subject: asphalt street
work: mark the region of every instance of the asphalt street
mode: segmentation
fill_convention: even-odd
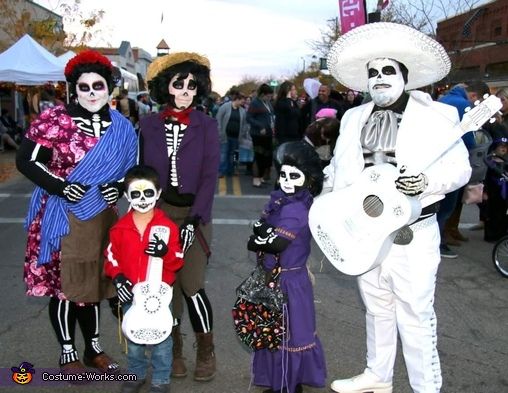
[[[461,221],[461,227],[470,240],[453,249],[459,254],[459,258],[442,260],[438,273],[435,306],[438,322],[438,347],[442,364],[443,382],[442,393],[491,393],[508,392],[508,280],[497,273],[490,260],[492,245],[483,241],[481,231],[471,231],[467,229],[478,220],[477,206],[466,206]],[[214,227],[211,258],[207,278],[207,290],[214,309],[216,355],[218,363],[217,375],[213,381],[206,383],[195,382],[191,377],[172,380],[171,393],[190,393],[221,392],[226,393],[263,392],[262,388],[251,386],[250,368],[251,356],[235,338],[230,311],[235,297],[234,289],[250,271],[254,263],[253,257],[246,251],[246,241],[250,233],[249,224],[258,217],[270,191],[270,186],[260,189],[253,188],[247,176],[219,180],[214,208]],[[75,386],[62,383],[56,386],[38,387],[6,385],[12,367],[28,360],[36,369],[56,367],[59,355],[59,349],[48,319],[48,299],[25,297],[22,276],[23,257],[26,237],[22,224],[32,187],[31,183],[20,176],[15,176],[0,184],[0,237],[1,241],[0,278],[0,377],[0,391],[13,392],[29,391],[38,392],[117,392],[120,384],[112,382]],[[365,332],[364,309],[358,293],[355,277],[347,276],[337,271],[315,245],[308,265],[315,278],[315,298],[318,332],[325,348],[328,374],[327,388],[304,388],[305,393],[330,392],[329,385],[332,379],[349,377],[361,373],[365,365]],[[102,347],[125,367],[126,361],[118,336],[118,326],[107,305],[102,303]],[[395,393],[411,393],[400,348],[399,347],[393,380]],[[190,372],[194,366],[194,338],[186,318],[182,329],[185,333],[184,350]],[[78,329],[78,348],[82,353],[83,347]]]

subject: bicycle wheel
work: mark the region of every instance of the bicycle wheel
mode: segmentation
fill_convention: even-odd
[[[494,246],[492,253],[492,260],[497,271],[502,275],[508,279],[508,235],[498,240]]]

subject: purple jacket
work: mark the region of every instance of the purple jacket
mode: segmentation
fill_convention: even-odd
[[[199,111],[193,110],[190,114],[190,123],[185,133],[177,152],[177,168],[179,188],[179,193],[190,193],[195,195],[194,203],[190,211],[190,216],[199,215],[204,225],[211,220],[211,213],[218,174],[218,170],[220,158],[220,150],[218,128],[216,120]],[[161,186],[165,191],[167,187],[169,174],[169,165],[163,121],[159,114],[153,114],[140,118],[140,133],[143,140],[143,164],[151,166],[157,170]]]

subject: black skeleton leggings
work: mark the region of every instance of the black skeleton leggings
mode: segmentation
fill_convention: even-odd
[[[200,289],[195,295],[189,297],[184,294],[184,297],[188,307],[190,322],[195,333],[210,333],[213,329],[213,318],[212,307],[204,289]],[[179,321],[175,322],[178,326]]]
[[[84,355],[88,358],[92,358],[103,352],[99,342],[99,327],[100,303],[90,303],[83,306],[79,306],[74,302],[66,300],[62,300],[52,297],[49,303],[49,315],[51,323],[62,349],[60,360],[60,365],[66,364],[78,360],[79,356],[74,344],[76,321],[79,325],[84,339],[85,347]]]

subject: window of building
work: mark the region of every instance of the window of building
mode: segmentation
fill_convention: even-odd
[[[492,27],[492,38],[498,37],[502,35],[502,20],[500,19],[495,19],[497,20],[493,20],[491,25]]]
[[[490,78],[497,77],[508,77],[508,62],[499,62],[501,63],[488,64],[485,69],[485,71],[489,76]]]

